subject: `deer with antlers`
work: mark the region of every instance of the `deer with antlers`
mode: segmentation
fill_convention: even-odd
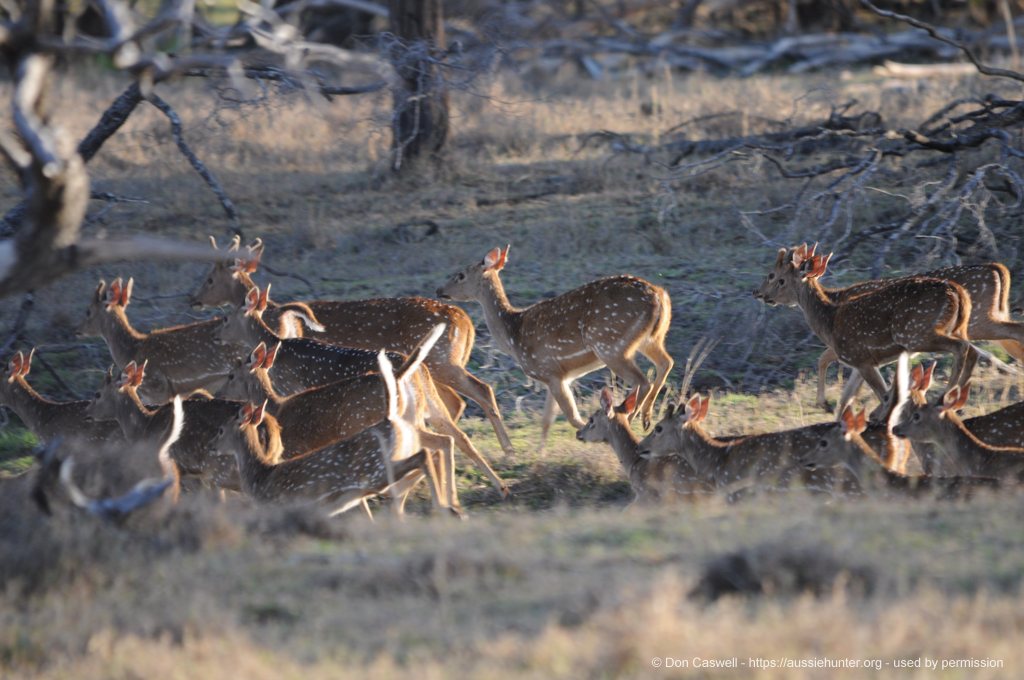
[[[774,277],[764,297],[769,302],[795,298],[812,330],[843,363],[856,369],[883,403],[888,388],[878,369],[880,365],[895,360],[901,352],[945,352],[954,355],[954,364],[949,382],[950,386],[967,383],[979,354],[967,338],[972,309],[971,299],[964,287],[952,281],[920,277],[895,280],[887,285],[840,302],[833,301],[819,282],[831,257],[812,254],[814,250],[790,252],[781,248],[776,262],[789,258],[788,264],[778,265],[782,273]],[[850,395],[848,389],[840,405],[840,411]],[[873,413],[876,421],[883,407]]]
[[[614,276],[591,282],[554,298],[523,308],[512,307],[499,276],[507,261],[509,247],[492,249],[483,259],[454,274],[437,292],[438,297],[480,303],[487,326],[498,348],[512,356],[528,376],[543,383],[548,388],[542,425],[541,448],[545,442],[558,406],[576,430],[586,425],[578,411],[570,386],[576,378],[606,366],[629,385],[641,387],[637,410],[645,427],[649,427],[655,400],[673,366],[673,361],[663,345],[671,321],[671,302],[665,290],[641,279],[629,276]],[[634,361],[637,352],[647,357],[656,366],[656,376],[652,384]]]
[[[681,455],[672,455],[649,459],[642,457],[639,452],[639,440],[630,427],[630,419],[634,414],[638,403],[639,387],[635,387],[618,406],[614,404],[611,390],[603,388],[600,395],[600,406],[576,434],[578,440],[591,443],[605,443],[612,447],[629,481],[637,502],[655,502],[678,498],[691,498],[697,494],[706,493],[712,489],[700,482],[692,468]]]
[[[461,515],[454,487],[437,468],[452,469],[452,446],[447,447],[448,457],[445,461],[423,450],[415,426],[402,418],[399,403],[401,388],[396,383],[390,361],[382,350],[379,355],[379,368],[388,390],[387,419],[347,439],[296,457],[275,462],[282,449],[279,424],[265,410],[265,405],[246,404],[242,409],[235,425],[222,428],[214,443],[214,450],[221,455],[233,456],[237,462],[244,492],[263,503],[305,499],[330,508],[332,516],[360,505],[373,518],[365,501],[372,496],[389,493],[398,499],[393,507],[398,515],[402,514],[406,496],[424,476],[430,479],[435,506],[448,508]],[[260,436],[261,425],[265,432],[265,438]]]
[[[1017,444],[1024,439],[1024,433],[1019,428],[1020,421],[1013,416],[1017,409],[1008,412],[1009,418],[1002,420],[997,417],[984,420],[976,430],[969,429],[956,413],[966,404],[969,393],[969,385],[953,387],[945,392],[939,403],[929,403],[926,394],[931,382],[934,364],[927,368],[917,366],[912,374],[911,401],[903,411],[900,421],[893,430],[896,435],[927,445],[922,465],[929,471],[935,468],[935,460],[940,458],[951,463],[955,473],[982,477],[1009,478],[1024,472],[1024,448]],[[982,434],[993,438],[992,442],[981,439]]]
[[[510,456],[514,452],[491,387],[468,372],[465,368],[475,341],[475,328],[469,316],[459,307],[420,297],[403,297],[345,301],[324,300],[278,305],[268,298],[263,320],[282,337],[303,336],[305,326],[317,329],[314,339],[340,346],[375,351],[380,347],[403,354],[411,354],[420,340],[438,323],[446,324],[446,333],[436,344],[425,362],[436,384],[436,389],[454,421],[459,421],[465,405],[459,395],[469,398],[480,406],[495,432],[503,451]],[[258,239],[241,251],[240,239],[236,239],[222,251],[211,236],[213,250],[223,253],[224,259],[214,265],[190,301],[194,307],[230,304],[241,307],[246,305],[249,291],[257,286],[250,277],[258,268],[264,249],[262,241]]]
[[[942,268],[909,277],[866,281],[842,288],[829,288],[822,286],[822,290],[833,303],[841,303],[864,293],[874,292],[894,282],[921,277],[948,280],[962,285],[971,299],[972,310],[968,327],[968,337],[977,340],[994,340],[1012,356],[1024,364],[1024,324],[1011,320],[1009,305],[1011,278],[1008,268],[1000,263],[993,262],[976,265],[962,265]],[[780,251],[773,269],[766,275],[759,288],[754,291],[754,297],[770,304],[797,306],[796,287],[786,285],[786,275],[795,259],[803,260],[815,253],[816,245],[809,249],[805,243],[784,253]],[[826,372],[829,366],[839,358],[829,347],[819,356],[817,380],[817,406],[830,411],[825,395]],[[859,373],[854,373],[845,393],[851,394],[859,387],[861,380]]]
[[[275,390],[270,377],[281,342],[269,349],[262,343],[254,349],[247,362],[238,364],[229,375],[225,387],[217,394],[225,398],[261,403],[268,400],[268,407],[282,428],[282,438],[285,449],[297,453],[309,451],[354,434],[380,421],[386,416],[387,396],[383,376],[378,372],[342,380],[284,396]],[[508,488],[462,430],[454,423],[436,391],[426,367],[414,359],[422,351],[417,347],[417,352],[395,372],[400,385],[408,383],[411,393],[403,396],[401,402],[404,417],[415,425],[424,444],[435,441],[432,430],[449,436],[458,448],[473,460],[487,475],[504,498],[509,496]],[[429,347],[445,329],[439,324],[432,333],[421,342]],[[407,382],[403,379],[412,364],[416,366]]]
[[[35,348],[26,355],[18,350],[9,361],[7,379],[0,382],[0,404],[9,408],[19,417],[26,427],[44,442],[60,439],[66,441],[79,441],[91,444],[117,444],[125,441],[118,425],[114,420],[92,420],[86,416],[89,401],[56,402],[41,396],[27,382],[26,377],[30,370]]]
[[[199,479],[206,486],[234,490],[240,489],[237,467],[230,461],[209,455],[209,446],[219,428],[237,414],[238,403],[198,395],[183,402],[184,423],[181,438],[176,438],[169,450],[170,457],[175,463],[182,477]],[[119,377],[115,377],[113,368],[106,374],[103,384],[85,410],[87,416],[94,419],[113,419],[120,427],[126,440],[131,443],[149,443],[166,440],[174,426],[175,410],[171,403],[152,409],[145,406],[138,394],[144,381],[147,367],[146,362],[139,366],[132,360],[124,368]]]
[[[104,338],[116,365],[121,369],[134,360],[138,365],[146,361],[149,378],[139,392],[139,396],[148,404],[165,404],[177,394],[187,394],[197,389],[215,390],[220,387],[234,359],[241,353],[238,348],[221,342],[219,335],[221,321],[216,319],[143,333],[133,328],[126,313],[133,287],[133,278],[124,284],[119,277],[108,286],[101,280],[94,293],[85,320],[78,330],[79,335],[98,335]]]
[[[697,479],[714,489],[730,491],[737,490],[752,483],[757,487],[782,488],[788,486],[791,475],[798,469],[795,463],[794,452],[804,449],[832,427],[832,423],[822,423],[783,431],[740,436],[728,439],[715,439],[701,426],[709,411],[710,398],[697,394],[676,405],[669,406],[664,417],[638,445],[641,456],[653,460],[664,456],[681,455],[695,472]],[[805,475],[805,484],[813,488],[831,481],[824,475]]]

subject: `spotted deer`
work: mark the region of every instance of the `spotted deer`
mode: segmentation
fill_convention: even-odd
[[[970,386],[958,386],[947,391],[939,404],[913,402],[907,405],[900,422],[894,429],[894,433],[915,442],[924,442],[933,445],[938,455],[951,464],[951,471],[957,474],[1005,479],[1018,477],[1024,470],[1024,448],[1012,446],[993,446],[983,441],[966,428],[956,412],[966,404]]]
[[[697,394],[677,406],[670,404],[664,417],[639,444],[640,455],[650,459],[671,455],[681,455],[690,465],[699,480],[716,490],[734,491],[752,483],[758,487],[785,488],[794,472],[798,470],[793,453],[807,447],[809,442],[815,441],[833,424],[823,423],[777,432],[739,436],[728,440],[714,438],[704,430],[702,424],[709,410],[710,398]],[[825,476],[808,475],[804,477],[805,485],[812,487],[832,482]]]
[[[459,395],[469,398],[480,406],[495,432],[504,453],[511,456],[514,452],[492,389],[466,370],[475,338],[475,328],[469,316],[459,307],[420,297],[403,297],[345,301],[326,300],[278,305],[268,298],[263,320],[282,337],[292,337],[303,334],[303,320],[313,321],[320,329],[314,336],[317,340],[341,346],[375,351],[381,347],[402,354],[411,354],[418,343],[438,322],[446,324],[446,333],[434,347],[425,362],[436,384],[436,388],[455,422],[459,420],[465,405]],[[203,283],[192,297],[193,307],[224,305],[244,306],[249,291],[256,286],[251,277],[257,269],[264,250],[263,243],[257,239],[242,253],[238,239],[224,250],[225,260],[213,265]],[[212,246],[217,249],[216,241],[211,238]]]
[[[272,377],[275,390],[282,395],[289,395],[340,380],[357,377],[378,370],[377,352],[329,344],[306,338],[282,338],[263,321],[262,314],[267,309],[269,286],[261,292],[258,288],[250,289],[244,305],[232,311],[219,324],[219,337],[223,342],[251,348],[261,343],[268,347],[280,346],[276,351],[274,364],[276,368]],[[401,363],[405,361],[406,355],[388,352],[389,361]]]
[[[1020,446],[1024,438],[1019,404],[988,415],[962,421],[956,412],[966,404],[970,386],[946,392],[939,403],[932,403],[926,398],[934,368],[933,364],[928,367],[916,366],[912,375],[911,400],[903,411],[900,422],[894,429],[895,434],[914,441],[915,449],[922,451],[922,467],[928,472],[952,473],[986,477],[1006,478],[1024,469],[1024,447]]]
[[[608,388],[601,389],[600,406],[576,434],[578,440],[591,443],[605,443],[611,446],[629,480],[636,502],[655,502],[678,498],[691,498],[696,494],[707,493],[711,489],[699,482],[692,468],[680,455],[663,456],[653,459],[647,459],[640,456],[638,445],[639,440],[631,429],[629,419],[635,412],[638,400],[639,386],[632,390],[618,406],[614,405],[612,394]]]
[[[134,360],[138,365],[145,361],[149,378],[139,392],[139,396],[148,404],[165,404],[177,394],[187,394],[197,389],[216,390],[222,383],[234,359],[241,354],[240,349],[219,341],[220,321],[216,319],[143,333],[133,328],[126,313],[133,287],[133,278],[124,285],[119,277],[108,286],[101,280],[94,293],[85,320],[78,330],[79,335],[103,337],[118,368],[122,368]]]
[[[0,382],[0,403],[13,411],[27,428],[45,443],[57,439],[92,444],[121,444],[124,440],[117,422],[110,420],[92,420],[85,416],[89,401],[56,402],[42,396],[31,387],[25,378],[30,370],[35,348],[26,355],[18,350],[9,361],[7,379]]]
[[[447,447],[447,459],[437,458],[423,450],[414,426],[400,417],[399,392],[387,355],[382,351],[379,355],[379,369],[388,387],[388,418],[348,439],[293,458],[280,459],[282,448],[279,425],[265,410],[265,405],[245,404],[234,426],[223,427],[216,438],[214,448],[219,455],[234,456],[239,468],[243,492],[262,502],[311,501],[330,508],[333,516],[360,505],[370,515],[365,499],[388,492],[399,500],[393,506],[397,514],[402,514],[407,493],[424,477],[430,479],[435,506],[460,512],[454,486],[444,482],[447,476],[436,468],[453,469],[453,447]],[[266,432],[265,441],[260,434],[261,424]]]
[[[884,404],[887,387],[877,367],[896,359],[901,352],[945,352],[953,355],[955,361],[948,386],[967,383],[978,357],[978,352],[969,342],[967,332],[972,309],[970,297],[961,285],[951,281],[917,277],[897,280],[877,290],[854,297],[844,302],[832,302],[819,282],[831,257],[798,252],[791,255],[781,248],[779,258],[791,257],[789,265],[783,269],[784,274],[774,279],[774,288],[780,290],[795,288],[795,298],[812,330],[843,363],[856,369]],[[877,420],[885,406],[873,412],[873,420]],[[769,302],[776,299],[771,291],[766,295]],[[844,397],[839,407],[846,406]]]
[[[183,402],[184,423],[181,438],[176,438],[169,451],[170,458],[174,461],[182,477],[199,479],[206,486],[232,490],[240,490],[237,468],[232,461],[209,455],[209,447],[219,428],[237,414],[239,403],[199,396],[194,396]],[[138,394],[144,381],[147,368],[145,362],[140,366],[133,361],[128,363],[117,378],[112,367],[107,373],[103,383],[85,410],[86,416],[96,419],[113,419],[119,426],[126,440],[134,444],[149,444],[165,440],[172,429],[175,415],[172,404],[166,404],[152,409],[145,406]]]
[[[500,278],[510,248],[492,249],[483,259],[454,274],[437,292],[439,298],[478,302],[482,307],[486,324],[497,347],[514,358],[527,376],[543,383],[548,388],[542,425],[541,447],[545,442],[557,405],[576,430],[584,425],[570,388],[571,383],[581,376],[606,366],[629,385],[641,387],[637,410],[645,427],[649,427],[655,400],[673,366],[673,361],[663,345],[671,321],[671,302],[665,290],[641,279],[629,276],[617,276],[599,279],[551,299],[538,302],[525,308],[515,308],[509,301]],[[637,352],[647,357],[656,367],[656,379],[651,384],[635,362]]]
[[[962,285],[971,299],[972,308],[967,335],[974,340],[994,340],[1012,356],[1024,364],[1024,325],[1010,318],[1009,300],[1011,281],[1009,270],[1000,263],[993,262],[984,264],[952,266],[933,270],[909,277],[866,281],[842,288],[829,288],[822,286],[823,293],[834,303],[842,303],[860,294],[876,291],[892,283],[920,277],[944,279]],[[803,244],[785,252],[780,251],[773,269],[767,274],[760,287],[754,291],[754,296],[771,304],[797,306],[795,286],[786,286],[785,279],[794,257],[805,258],[813,254],[815,249]],[[826,410],[830,408],[825,396],[826,373],[829,366],[839,358],[829,347],[819,356],[817,382],[817,405]],[[862,377],[855,372],[846,391],[853,392],[859,385]]]
[[[262,342],[252,352],[247,362],[238,364],[229,375],[225,387],[217,394],[225,398],[261,403],[268,399],[268,408],[282,428],[282,442],[287,451],[301,453],[319,448],[331,442],[348,437],[382,420],[387,414],[387,394],[383,377],[379,372],[346,379],[282,397],[274,388],[271,377],[280,343],[268,349]],[[455,424],[437,393],[426,368],[415,361],[418,351],[395,372],[400,385],[413,362],[417,365],[408,381],[412,394],[401,401],[404,417],[416,425],[424,442],[433,441],[432,430],[451,437],[457,446],[483,470],[504,498],[509,495],[508,488],[462,430]],[[440,324],[423,343],[430,343],[443,328]]]
[[[989,477],[959,476],[908,475],[904,470],[893,470],[878,454],[880,443],[884,445],[898,439],[890,432],[886,433],[887,426],[867,424],[865,411],[856,412],[847,405],[835,426],[823,433],[821,439],[812,447],[796,453],[797,461],[812,471],[839,466],[852,471],[863,486],[869,476],[877,478],[883,491],[906,497],[916,497],[935,495],[945,498],[968,496],[975,488],[999,488],[998,479]],[[874,461],[878,465],[863,465],[868,460]]]

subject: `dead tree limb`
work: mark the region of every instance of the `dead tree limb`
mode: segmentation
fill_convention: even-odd
[[[164,114],[170,122],[172,135],[179,150],[214,193],[231,223],[235,232],[241,235],[240,220],[236,208],[214,175],[196,155],[191,149],[184,138],[181,120],[175,110],[163,99],[155,93],[151,92],[146,98],[150,103]]]

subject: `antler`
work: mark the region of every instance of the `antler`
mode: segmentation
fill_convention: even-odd
[[[683,379],[680,385],[678,395],[678,399],[680,403],[687,399],[691,383],[694,376],[697,371],[713,350],[717,345],[720,339],[716,338],[712,339],[707,337],[702,337],[691,350],[686,362]]]

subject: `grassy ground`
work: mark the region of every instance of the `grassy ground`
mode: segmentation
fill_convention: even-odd
[[[503,677],[676,676],[684,669],[654,669],[651,658],[851,657],[863,660],[997,658],[1003,669],[958,671],[950,677],[1006,677],[1024,668],[1020,575],[1024,566],[1019,499],[1012,494],[964,503],[849,501],[793,493],[729,507],[718,501],[668,508],[624,508],[631,495],[611,451],[578,443],[561,420],[546,454],[537,454],[540,391],[526,387],[509,359],[492,351],[483,326],[470,369],[496,387],[518,455],[503,458],[488,425],[471,408],[464,427],[513,488],[514,501],[501,504],[480,474],[463,469],[458,483],[471,521],[458,523],[418,516],[403,524],[346,517],[329,524],[298,510],[255,510],[236,500],[220,506],[200,496],[120,530],[76,518],[44,519],[27,503],[25,477],[5,481],[0,498],[0,669],[5,677],[318,677],[398,675]],[[991,91],[994,85],[970,79],[894,86],[864,75],[722,81],[703,76],[594,84],[559,74],[542,93],[505,79],[455,96],[454,135],[448,163],[424,176],[398,180],[387,173],[387,94],[326,103],[274,96],[259,106],[230,107],[195,86],[170,86],[163,95],[181,112],[190,144],[218,175],[241,212],[246,236],[266,239],[268,265],[306,278],[270,277],[276,298],[430,294],[452,272],[497,245],[513,243],[504,279],[514,302],[528,303],[605,274],[629,272],[665,285],[674,302],[669,348],[679,364],[703,334],[723,337],[699,383],[717,389],[708,428],[722,434],[778,429],[826,419],[812,408],[812,386],[798,374],[813,366],[820,347],[792,310],[766,310],[749,295],[773,260],[775,246],[820,236],[811,225],[759,220],[760,234],[743,227],[738,210],[762,210],[788,201],[797,189],[751,158],[690,179],[675,178],[662,166],[583,143],[588,132],[606,129],[655,141],[677,123],[728,109],[738,114],[690,124],[692,138],[744,133],[765,127],[758,114],[801,122],[821,119],[832,105],[855,97],[895,126],[920,121],[949,98]],[[95,188],[148,201],[94,206],[90,232],[150,231],[187,238],[224,237],[229,227],[209,192],[179,154],[158,111],[142,108],[89,166]],[[135,276],[135,296],[128,315],[145,329],[195,318],[184,297],[199,284],[204,267],[133,264],[80,274],[39,292],[25,338],[41,347],[31,381],[48,395],[90,395],[109,360],[103,343],[73,337],[98,277]],[[752,549],[770,572],[773,553],[829,558],[848,574],[871,572],[869,594],[835,579],[819,597],[795,594],[785,568],[764,597],[703,602],[686,597],[710,559],[737,549]],[[63,82],[61,119],[79,138],[118,91],[115,82],[81,72]],[[1019,398],[1020,385],[981,369],[974,413]],[[12,473],[25,464],[26,437],[13,421],[3,428],[0,451]],[[842,281],[859,278],[876,243],[868,239],[837,272]],[[1007,265],[1020,274],[1013,224],[995,224]],[[869,226],[896,200],[882,195],[854,216],[857,231]],[[906,175],[933,170],[898,166],[878,179],[879,188],[905,188]],[[761,677],[825,677],[823,669],[761,670]],[[577,390],[587,411],[606,376],[599,373]],[[12,176],[3,176],[0,203],[10,205],[18,194]],[[13,319],[17,299],[0,304],[4,327]],[[743,667],[705,675],[747,677]],[[932,262],[908,260],[901,269],[926,268]],[[877,673],[847,670],[846,678]]]

